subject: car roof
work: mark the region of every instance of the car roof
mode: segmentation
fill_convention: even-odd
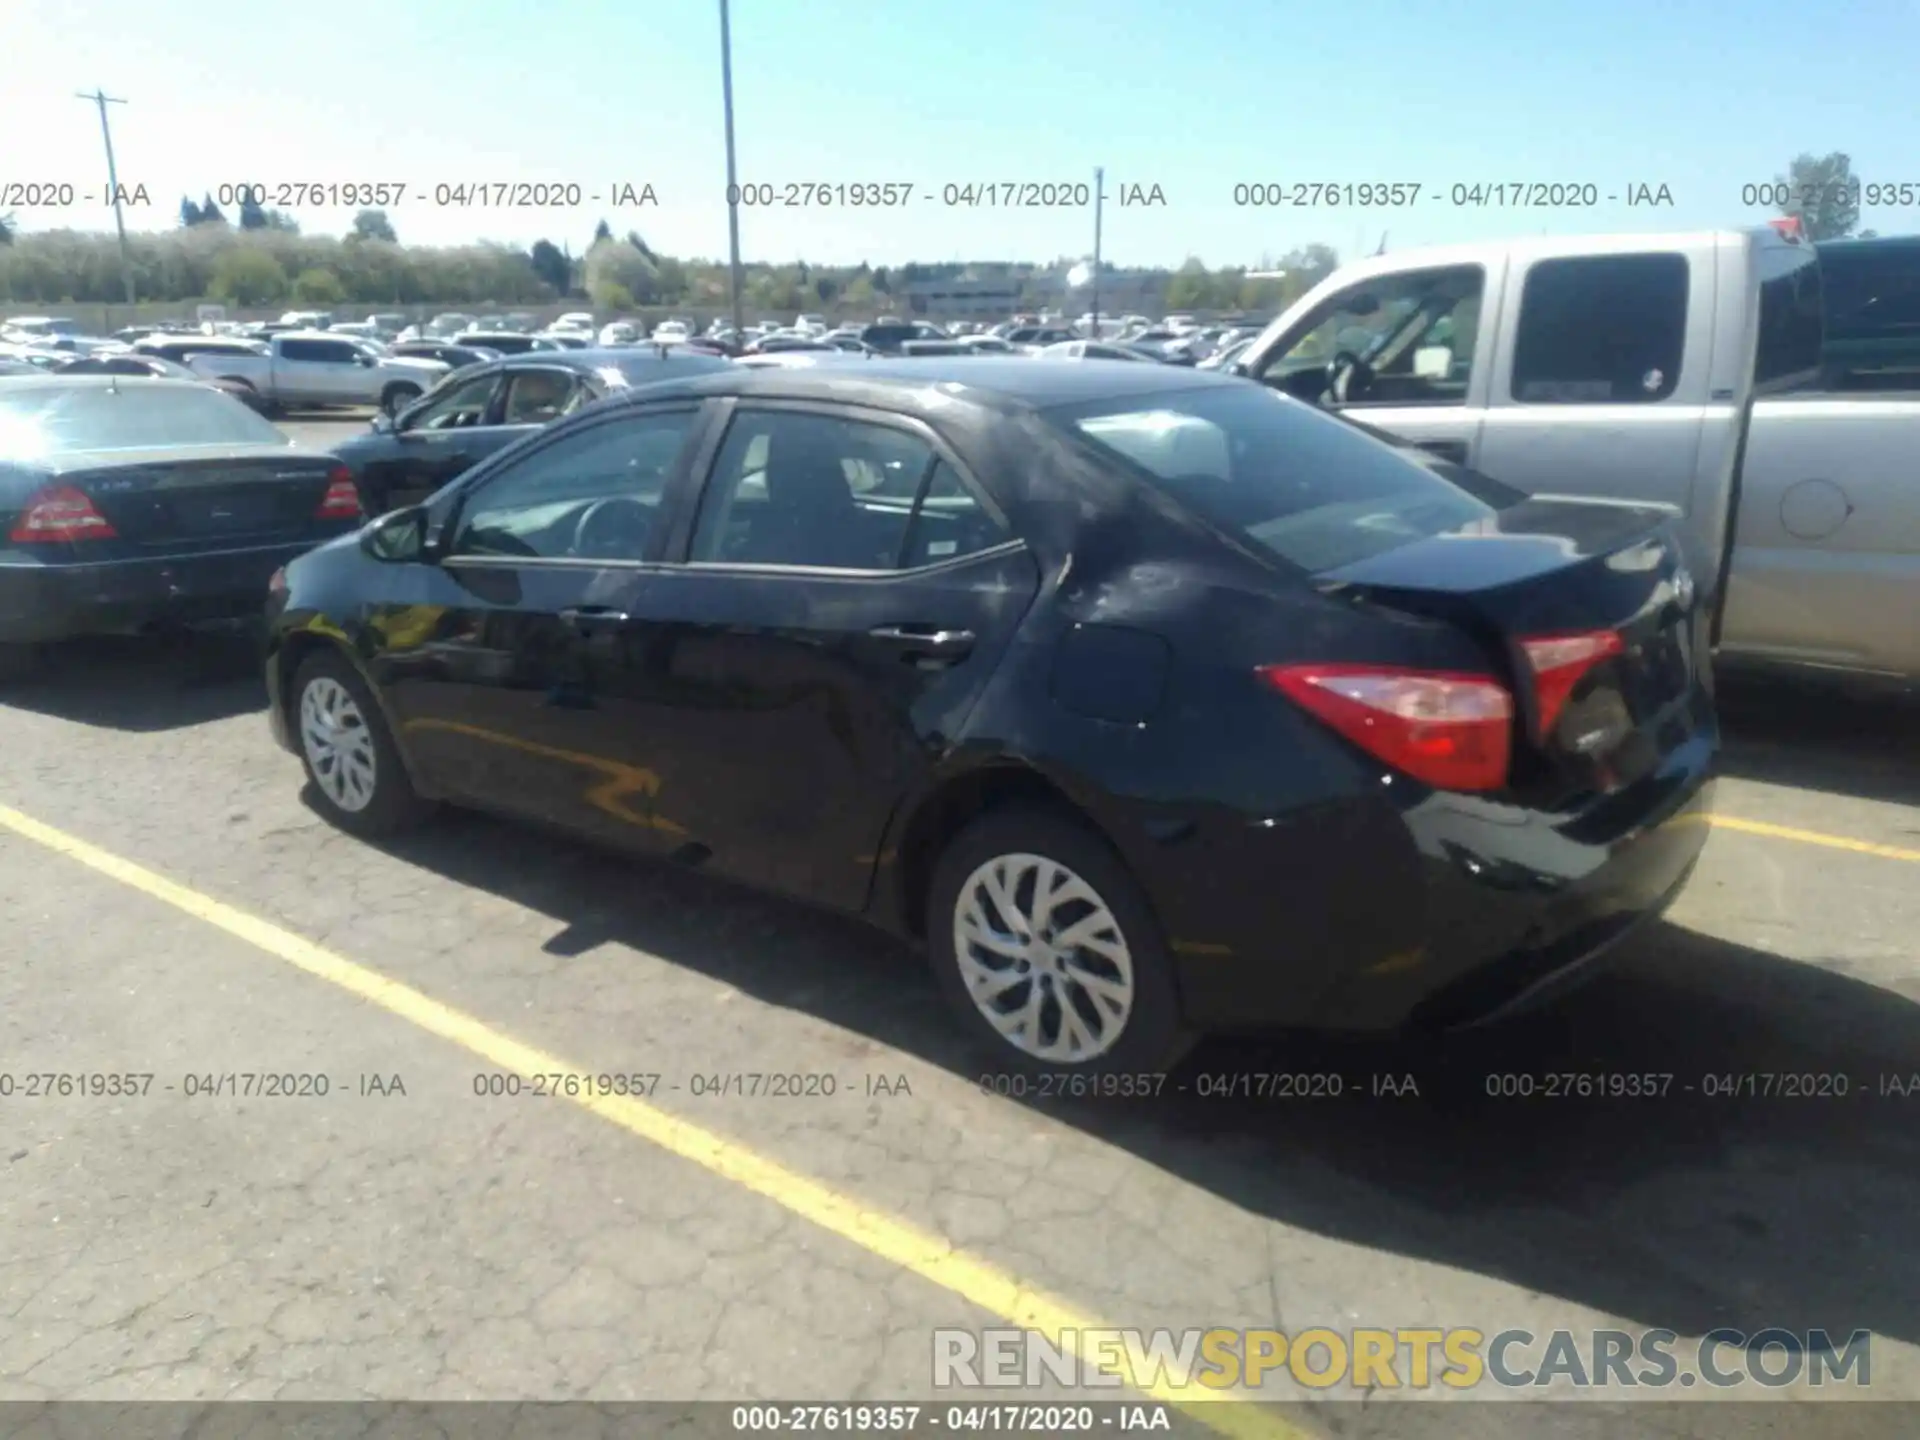
[[[879,408],[918,411],[960,399],[997,409],[1046,408],[1248,384],[1237,376],[1121,360],[1095,360],[1073,365],[1044,364],[1028,356],[939,355],[896,359],[865,357],[845,352],[806,352],[818,362],[805,367],[728,365],[725,370],[684,381],[687,390],[703,395],[832,400],[871,404]]]
[[[204,390],[210,388],[203,382],[168,376],[129,376],[102,374],[42,372],[36,377],[21,377],[7,393],[11,394],[36,388],[55,389],[123,389],[133,387],[181,390]]]
[[[610,368],[625,371],[636,364],[661,370],[661,381],[677,378],[676,371],[684,372],[689,377],[731,368],[729,363],[714,356],[697,352],[658,354],[650,346],[635,346],[554,350],[535,350],[483,362],[462,373],[472,376],[494,371],[535,367],[559,367],[594,372]]]

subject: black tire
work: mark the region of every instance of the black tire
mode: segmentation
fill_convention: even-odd
[[[416,793],[377,701],[352,664],[338,653],[323,650],[307,658],[297,670],[289,692],[289,724],[318,808],[329,821],[349,833],[368,838],[392,835],[417,825],[433,812],[434,806]],[[358,809],[337,802],[310,751],[302,726],[303,701],[310,686],[323,681],[338,685],[350,699],[371,745],[374,766],[370,798]]]
[[[0,684],[24,681],[35,677],[43,668],[45,656],[42,647],[37,645],[7,642],[0,644]]]
[[[1182,1058],[1197,1038],[1183,1020],[1170,953],[1142,890],[1107,842],[1080,822],[1047,809],[1021,805],[987,812],[956,835],[940,858],[931,880],[927,912],[928,952],[940,988],[963,1028],[986,1052],[992,1066],[1029,1076],[1043,1075],[1068,1081],[1061,1093],[1077,1093],[1072,1080],[1166,1072]],[[955,919],[962,892],[978,869],[999,856],[1036,855],[1064,866],[1088,884],[1108,910],[1125,945],[1133,973],[1134,996],[1128,1013],[1108,1047],[1085,1059],[1045,1057],[1029,1053],[1001,1034],[976,1005],[956,954]],[[1012,999],[1019,1000],[1031,980],[1013,986]],[[1057,1017],[1060,999],[1050,1002]]]
[[[382,394],[380,405],[381,410],[390,417],[397,416],[399,412],[418,399],[423,392],[417,387],[403,382],[389,387]]]

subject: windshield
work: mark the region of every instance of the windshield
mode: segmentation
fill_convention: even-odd
[[[1316,574],[1485,519],[1496,510],[1438,472],[1434,466],[1324,413],[1260,387],[1234,384],[1105,402],[1050,412],[1095,446],[1214,525],[1293,565]]]
[[[285,446],[290,443],[274,426],[225,394],[198,386],[131,383],[120,385],[35,386],[0,396],[0,460],[29,460],[72,452],[256,444]]]

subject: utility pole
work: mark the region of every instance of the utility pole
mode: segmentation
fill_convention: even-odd
[[[744,344],[743,281],[739,229],[739,195],[736,164],[729,10],[728,0],[719,0],[722,48],[723,86],[730,250],[731,308],[735,347]]]
[[[108,104],[126,104],[126,100],[106,95],[103,90],[98,89],[93,94],[75,92],[76,96],[96,104],[99,112],[105,149],[110,190],[115,215],[120,260],[126,303],[130,308],[136,304],[135,285],[128,251],[122,204],[118,183],[107,109]]]
[[[1104,167],[1096,167],[1094,187],[1094,234],[1092,286],[1090,310],[1091,316],[1089,339],[1096,341],[1101,339],[1099,327],[1100,276],[1101,268]]]

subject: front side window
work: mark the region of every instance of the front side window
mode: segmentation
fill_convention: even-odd
[[[568,372],[542,369],[509,372],[502,422],[508,425],[534,425],[545,424],[565,413],[578,385],[576,377]]]
[[[1150,484],[1218,528],[1294,566],[1317,574],[1487,519],[1496,509],[1436,472],[1429,464],[1343,420],[1259,387],[1232,384],[1048,411],[1047,416],[1144,483]]]
[[[500,375],[494,373],[465,380],[456,379],[441,386],[406,417],[402,427],[407,430],[443,430],[469,428],[486,424],[493,398],[500,383]]]
[[[775,565],[886,571],[897,566],[921,480],[934,459],[932,447],[919,437],[891,427],[811,413],[747,411],[734,419],[701,501],[690,558],[696,562]]]
[[[1384,275],[1355,285],[1323,302],[1285,348],[1268,357],[1254,378],[1301,399],[1347,405],[1464,405],[1476,349],[1486,274],[1480,266],[1457,266]]]
[[[621,416],[566,434],[508,463],[475,489],[462,509],[453,555],[555,559],[642,560],[666,489],[698,413],[689,409]]]
[[[1674,393],[1684,356],[1690,271],[1685,255],[1671,253],[1573,257],[1535,262],[1526,275],[1516,333],[1511,387],[1512,399],[1525,404],[1655,404]]]

